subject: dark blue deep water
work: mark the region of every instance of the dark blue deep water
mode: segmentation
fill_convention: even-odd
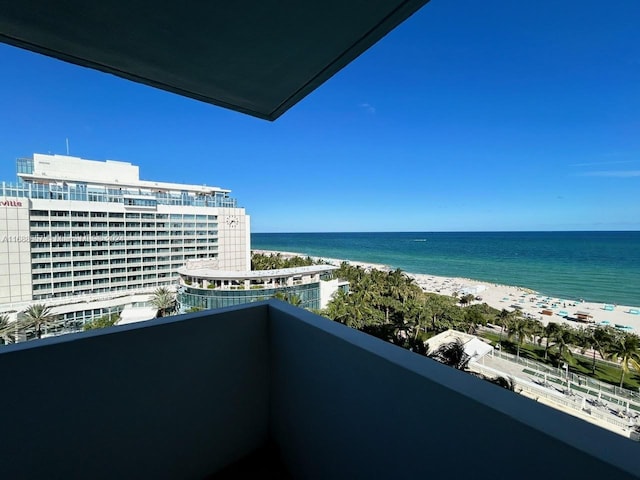
[[[551,296],[623,305],[640,306],[640,232],[493,232],[447,233],[394,232],[387,233],[252,233],[252,248],[259,249],[298,252],[306,255],[330,257],[383,264],[409,272],[469,278],[495,283],[526,287]]]

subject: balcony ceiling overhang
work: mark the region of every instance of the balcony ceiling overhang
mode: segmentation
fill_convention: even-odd
[[[0,40],[9,44],[185,96],[273,121],[314,90],[425,4],[429,0],[256,0],[184,2],[169,1],[151,2],[141,0],[88,2],[84,0],[0,0]]]

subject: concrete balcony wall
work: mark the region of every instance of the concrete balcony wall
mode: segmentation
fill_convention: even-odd
[[[294,479],[361,478],[510,478],[549,474],[554,478],[635,478],[640,472],[636,443],[481,380],[351,329],[286,305],[279,305],[270,311],[271,377],[271,433]]]
[[[240,458],[266,442],[268,435],[268,305],[240,309],[228,309],[216,314],[206,312],[13,345],[0,349],[0,377],[2,381],[0,408],[4,414],[1,424],[0,478],[121,478],[201,478]]]
[[[0,349],[0,374],[3,381],[0,468],[1,478],[203,478],[273,440],[293,478],[411,478],[438,477],[504,478],[549,475],[554,478],[636,478],[640,470],[639,444],[475,378],[277,300],[270,301],[25,343]]]

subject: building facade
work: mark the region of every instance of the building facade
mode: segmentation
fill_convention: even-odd
[[[339,268],[332,265],[317,265],[271,270],[239,271],[225,271],[218,269],[208,261],[196,261],[187,261],[185,266],[179,269],[180,279],[180,286],[178,290],[178,300],[182,311],[193,309],[215,309],[279,297],[303,308],[312,309],[324,308],[335,292],[340,288],[348,289],[348,282],[333,278],[333,272]]]
[[[33,158],[18,160],[17,183],[2,183],[0,187],[0,309],[15,311],[30,303],[43,301],[56,307],[56,313],[69,320],[85,320],[89,317],[114,311],[161,286],[176,285],[179,270],[187,261],[201,259],[223,270],[248,270],[250,266],[250,218],[229,194],[230,190],[212,187],[140,180],[138,167],[126,162],[88,160],[69,156],[34,154]]]

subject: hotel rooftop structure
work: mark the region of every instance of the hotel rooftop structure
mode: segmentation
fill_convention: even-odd
[[[92,317],[119,311],[123,305],[146,300],[151,292],[160,286],[176,285],[178,270],[189,260],[206,259],[209,265],[225,270],[250,270],[250,218],[224,188],[140,180],[138,166],[118,161],[96,161],[67,156],[34,154],[33,158],[17,160],[18,181],[14,184],[2,182],[0,189],[0,311],[24,309],[30,302],[44,301],[66,320],[83,322]]]

